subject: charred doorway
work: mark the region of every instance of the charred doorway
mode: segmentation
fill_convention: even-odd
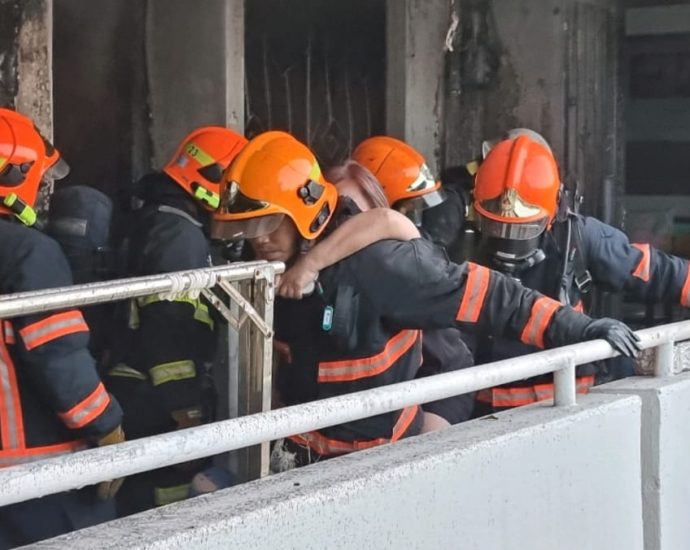
[[[347,158],[354,146],[365,138],[385,131],[385,0],[351,0],[347,2],[325,2],[321,0],[253,0],[246,3],[245,52],[246,69],[246,94],[245,117],[247,138],[269,129],[285,130],[310,146],[316,153],[323,166],[332,166]]]

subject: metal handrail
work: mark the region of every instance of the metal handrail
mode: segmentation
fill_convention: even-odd
[[[606,341],[598,339],[511,359],[304,404],[275,410],[142,439],[17,466],[0,471],[0,506],[136,473],[246,447],[293,435],[390,412],[412,405],[438,400],[534,376],[567,369],[574,371],[574,366],[612,357],[617,355]],[[667,350],[659,354],[658,361],[672,361],[672,354],[667,353],[668,345],[690,338],[690,320],[638,331],[642,348],[658,348]],[[561,403],[567,405],[572,403],[571,395]],[[657,372],[671,372],[665,365]],[[554,391],[558,402],[559,387]]]
[[[279,262],[255,261],[215,267],[142,277],[127,278],[110,281],[5,295],[0,295],[0,319],[4,319],[62,308],[86,306],[105,303],[155,294],[178,293],[211,288],[220,280],[231,282],[245,280],[257,276],[262,268],[270,267],[276,273],[281,273],[285,266]]]

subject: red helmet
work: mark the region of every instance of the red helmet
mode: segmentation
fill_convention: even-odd
[[[214,211],[220,206],[220,184],[223,172],[239,153],[247,142],[245,137],[227,128],[219,127],[203,127],[193,131],[182,141],[171,161],[165,166],[164,171],[188,193],[200,202],[207,210]]]
[[[27,225],[33,225],[36,220],[34,208],[40,185],[44,178],[61,179],[69,173],[69,168],[66,162],[61,159],[59,153],[40,133],[30,119],[12,110],[0,108],[0,215],[13,215]]]
[[[352,158],[370,170],[379,181],[391,206],[420,222],[422,210],[436,206],[446,199],[440,184],[431,172],[421,154],[405,142],[388,136],[375,136],[362,141],[353,151]]]
[[[477,171],[474,192],[474,207],[480,232],[492,241],[496,249],[495,254],[507,260],[518,260],[531,255],[537,248],[540,236],[553,220],[557,212],[560,182],[557,164],[548,146],[526,134],[520,133],[516,137],[498,142],[491,149]]]

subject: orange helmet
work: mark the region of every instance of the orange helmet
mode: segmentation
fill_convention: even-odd
[[[503,140],[493,146],[480,166],[476,176],[474,194],[474,206],[480,232],[486,237],[500,240],[504,243],[512,242],[513,255],[519,259],[535,249],[537,240],[556,215],[560,185],[560,181],[557,164],[548,146],[525,133],[519,133],[515,138]],[[504,249],[505,256],[511,254]]]
[[[61,179],[68,174],[69,168],[66,162],[60,158],[60,154],[40,133],[30,119],[12,110],[0,108],[0,215],[13,215],[27,225],[33,225],[36,220],[34,208],[40,185],[44,178]]]
[[[430,208],[439,204],[446,199],[440,183],[436,180],[426,164],[424,157],[413,148],[404,142],[397,139],[385,136],[375,136],[365,140],[358,145],[352,154],[352,158],[370,170],[380,182],[390,205],[394,208],[404,213],[420,216],[423,209]]]
[[[290,218],[303,238],[313,240],[323,231],[337,204],[337,192],[335,186],[325,180],[314,154],[304,145],[288,133],[277,131],[270,131],[257,136],[250,141],[224,174],[220,211],[215,214],[211,233],[214,238],[227,239],[255,238],[275,231],[286,215]]]
[[[191,132],[181,143],[171,161],[164,167],[164,171],[187,192],[201,203],[208,210],[215,211],[220,205],[220,184],[223,172],[246,144],[248,140],[243,136],[227,128],[219,127],[202,127]]]

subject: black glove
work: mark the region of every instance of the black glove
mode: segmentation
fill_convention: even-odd
[[[593,320],[588,324],[583,333],[584,340],[602,339],[606,340],[615,350],[628,357],[636,357],[640,350],[639,337],[626,325],[618,320],[607,318]]]

